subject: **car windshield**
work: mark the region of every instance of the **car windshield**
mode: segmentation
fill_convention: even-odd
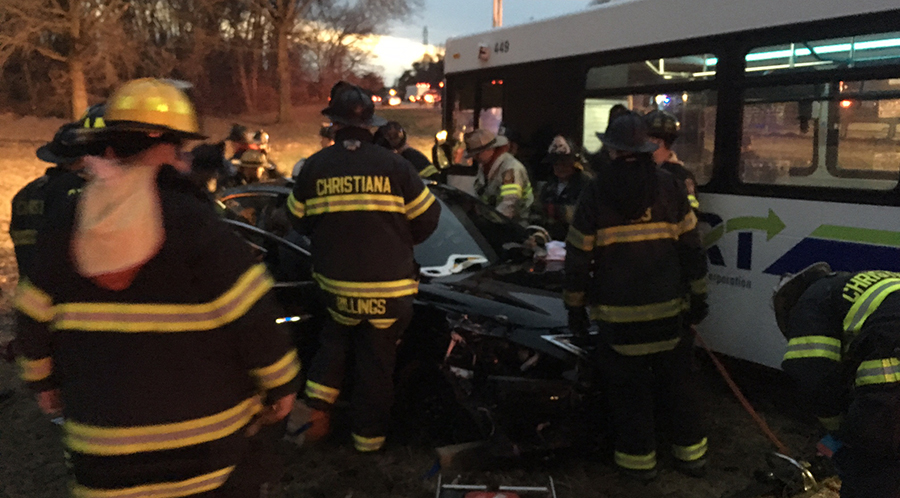
[[[509,220],[492,208],[475,198],[455,189],[440,185],[432,184],[430,189],[442,205],[439,225],[433,234],[425,241],[415,247],[415,259],[423,267],[441,266],[446,265],[451,257],[460,255],[475,256],[483,256],[491,264],[497,263],[503,253],[503,245],[509,243],[522,243],[526,237],[525,229]]]

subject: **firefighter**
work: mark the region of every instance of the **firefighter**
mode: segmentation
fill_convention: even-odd
[[[103,105],[96,105],[91,107],[79,121],[61,126],[51,141],[37,149],[36,154],[39,159],[56,165],[47,169],[44,175],[28,184],[15,195],[12,202],[12,214],[10,222],[10,236],[14,245],[20,276],[27,277],[30,273],[38,235],[43,228],[60,222],[61,215],[69,201],[80,191],[85,180],[83,174],[84,163],[83,156],[97,152],[92,144],[88,143],[81,131],[103,126]]]
[[[268,177],[267,173],[268,163],[264,152],[256,149],[247,149],[236,161],[232,161],[237,167],[235,172],[229,175],[226,179],[221,182],[221,188],[226,189],[260,182]]]
[[[773,301],[777,324],[788,341],[782,365],[783,370],[796,381],[802,398],[831,434],[833,458],[842,481],[841,498],[900,498],[900,291],[900,273],[887,271],[835,272],[825,263],[817,263],[794,275],[787,275],[774,290]]]
[[[315,356],[309,370],[305,393],[312,412],[308,439],[322,439],[329,431],[329,413],[341,390],[348,353],[354,350],[356,378],[351,401],[353,408],[352,432],[355,448],[362,452],[378,451],[385,442],[393,394],[392,378],[397,342],[411,319],[413,298],[419,288],[412,246],[425,240],[436,229],[441,207],[409,162],[398,155],[374,144],[370,128],[385,123],[375,115],[371,98],[357,86],[341,81],[332,88],[329,106],[322,111],[335,125],[335,145],[308,157],[287,203],[297,231],[311,238],[314,275],[325,297],[330,318],[320,336],[321,347]]]
[[[696,179],[693,173],[685,167],[683,162],[678,159],[672,147],[679,135],[680,123],[674,115],[661,110],[655,110],[647,113],[644,117],[650,140],[659,147],[653,152],[653,158],[657,165],[669,172],[685,185],[691,207],[697,212],[699,209],[699,202],[696,196]]]
[[[648,141],[643,123],[639,115],[630,112],[616,119],[599,138],[610,152],[611,162],[601,167],[580,198],[566,243],[564,299],[569,312],[569,326],[577,341],[587,342],[589,324],[592,319],[598,328],[594,358],[605,384],[610,401],[615,450],[614,460],[622,474],[647,481],[657,476],[654,406],[655,402],[666,408],[659,412],[670,414],[672,450],[678,470],[698,477],[705,473],[707,441],[698,421],[700,413],[689,380],[692,342],[686,335],[682,320],[695,325],[706,316],[706,259],[696,227],[697,219],[690,207],[683,186],[670,174],[656,167],[650,154],[657,147]],[[658,385],[662,387],[657,400],[653,397]]]
[[[76,201],[65,213],[67,222],[47,232],[37,252],[32,276],[20,283],[17,295],[17,350],[23,378],[37,393],[39,405],[46,412],[65,416],[64,435],[75,481],[70,490],[75,497],[128,496],[203,496],[244,497],[259,496],[268,477],[259,466],[266,460],[265,441],[252,434],[286,416],[292,407],[299,364],[286,333],[277,329],[272,317],[279,316],[265,267],[254,263],[248,247],[196,197],[157,187],[156,176],[163,164],[176,164],[185,140],[201,138],[194,109],[187,97],[170,83],[149,78],[127,82],[110,97],[98,139],[106,146],[102,157],[89,157],[90,179]]]
[[[244,152],[252,148],[252,138],[249,131],[246,126],[234,123],[230,131],[226,141],[231,143],[232,154],[231,158],[233,161],[239,159]]]
[[[591,179],[584,171],[583,160],[578,152],[577,147],[572,141],[562,136],[556,136],[550,146],[542,164],[552,166],[554,176],[542,187],[538,200],[540,219],[540,224],[547,229],[552,240],[564,240],[568,232],[568,228],[572,221],[576,204],[581,193]]]
[[[375,143],[399,154],[411,163],[422,178],[435,181],[440,177],[440,173],[437,169],[426,156],[417,150],[409,146],[407,142],[407,133],[400,123],[395,121],[390,121],[377,129],[374,135]]]
[[[503,136],[498,136],[486,129],[477,129],[468,135],[465,140],[467,158],[472,158],[479,166],[474,185],[475,191],[482,200],[493,206],[502,214],[519,223],[525,219],[534,199],[532,187],[525,167],[508,152],[508,140]]]
[[[590,166],[595,171],[609,164],[611,160],[608,148],[604,144],[590,159]],[[622,104],[614,104],[608,112],[607,121],[607,127],[617,118],[630,112],[626,106]]]

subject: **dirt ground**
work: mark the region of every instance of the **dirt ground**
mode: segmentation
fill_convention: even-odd
[[[562,452],[505,469],[486,472],[457,472],[450,469],[440,470],[446,483],[461,474],[460,482],[529,485],[546,485],[552,475],[559,497],[714,498],[725,497],[754,483],[754,471],[765,468],[765,454],[774,448],[760,433],[710,365],[702,359],[697,363],[710,443],[710,474],[704,479],[688,478],[672,470],[665,451],[661,451],[661,476],[648,486],[621,480],[605,458],[593,458]],[[352,450],[348,434],[338,431],[331,440],[317,447],[282,444],[287,470],[282,484],[284,497],[337,498],[433,497],[437,478],[435,471],[436,454],[433,448],[391,444],[381,454],[361,455]],[[39,412],[35,402],[15,377],[14,365],[0,363],[0,390],[14,388],[13,397],[0,401],[0,498],[49,498],[65,496],[67,479],[58,428]],[[11,198],[18,189],[41,174],[45,165],[35,159],[33,151],[43,141],[50,139],[62,121],[0,115],[0,326],[0,343],[11,335],[10,297],[16,284],[16,268],[8,232]],[[799,455],[808,456],[813,452],[817,432],[812,422],[799,413],[790,390],[779,376],[750,369],[738,376],[738,382],[785,444]],[[204,124],[205,131],[216,140],[225,137],[232,121],[263,128],[272,135],[272,157],[282,170],[288,170],[296,160],[316,150],[320,107],[299,108],[297,125],[272,125],[264,119],[208,119]],[[428,155],[433,135],[440,127],[439,112],[425,109],[397,110],[387,109],[382,114],[408,127],[413,145]]]

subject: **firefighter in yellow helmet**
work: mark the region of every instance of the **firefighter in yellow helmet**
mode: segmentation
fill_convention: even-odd
[[[123,84],[109,99],[104,117],[106,127],[93,132],[106,146],[103,158],[89,158],[90,179],[73,207],[65,214],[71,222],[48,232],[36,255],[33,276],[20,284],[17,299],[17,345],[23,378],[37,393],[42,410],[65,416],[65,437],[75,481],[71,489],[74,496],[190,496],[214,492],[216,496],[257,497],[271,477],[260,470],[267,462],[266,439],[252,436],[288,414],[293,404],[299,362],[286,334],[271,320],[278,312],[271,290],[272,280],[263,266],[255,263],[246,245],[200,200],[182,191],[158,187],[157,177],[162,165],[176,162],[186,140],[202,138],[194,109],[187,97],[170,82],[144,78]]]

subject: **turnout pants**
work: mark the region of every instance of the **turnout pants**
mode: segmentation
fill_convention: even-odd
[[[840,498],[900,498],[900,460],[873,455],[852,448],[844,447],[834,454],[834,462],[842,481]]]
[[[312,408],[325,411],[329,410],[338,397],[347,368],[348,354],[353,350],[355,379],[351,400],[353,437],[356,449],[360,451],[377,451],[383,446],[389,425],[393,396],[393,373],[395,364],[397,342],[412,318],[412,300],[408,300],[408,305],[394,308],[396,320],[385,328],[384,317],[371,321],[363,319],[358,324],[338,323],[343,317],[332,315],[321,333],[320,348],[314,357],[309,372],[305,393]]]
[[[692,342],[683,337],[674,350],[639,356],[627,356],[617,353],[608,345],[602,342],[598,345],[597,365],[603,377],[611,408],[611,419],[615,445],[614,462],[620,467],[631,470],[654,470],[657,462],[654,413],[665,413],[668,418],[660,421],[671,439],[673,456],[685,463],[699,462],[707,453],[707,440],[700,421],[702,412],[696,400],[695,387],[691,384],[690,359]]]

